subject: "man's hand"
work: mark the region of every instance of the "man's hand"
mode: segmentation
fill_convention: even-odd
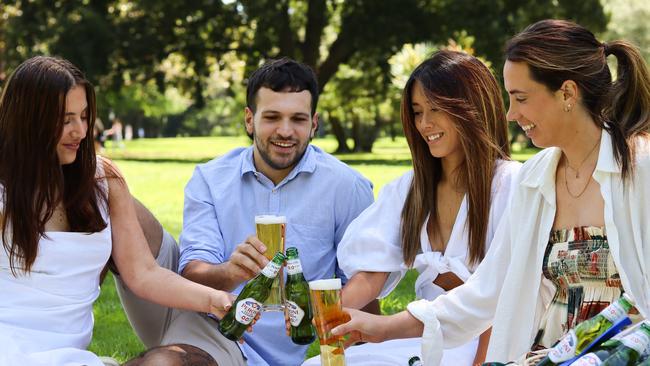
[[[264,254],[266,251],[266,246],[254,235],[248,237],[245,241],[237,246],[226,263],[234,282],[239,283],[249,280],[256,276],[267,265],[269,261]]]
[[[183,270],[182,275],[187,278],[195,282],[220,290],[231,292],[243,282],[253,278],[267,265],[269,261],[263,254],[266,250],[266,246],[255,236],[249,236],[245,241],[237,246],[228,260],[222,263],[216,264],[210,263],[200,260],[193,260],[188,263]]]

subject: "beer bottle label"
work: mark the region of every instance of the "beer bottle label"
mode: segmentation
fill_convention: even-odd
[[[249,297],[241,300],[237,303],[236,308],[235,317],[238,322],[245,325],[249,325],[262,308],[262,304],[253,298]]]
[[[288,300],[287,299],[286,304],[288,311],[290,322],[293,327],[298,327],[303,318],[305,314],[304,310],[294,302]]]
[[[600,313],[613,324],[624,318],[627,314],[627,311],[617,302],[613,302]]]
[[[288,275],[293,275],[298,274],[303,272],[301,265],[301,263],[299,259],[289,259],[288,261],[287,259],[286,267]]]
[[[262,274],[269,278],[275,278],[280,269],[280,265],[279,265],[272,261],[270,261],[264,268],[262,271]]]
[[[595,354],[593,353],[588,353],[577,360],[573,363],[570,365],[575,366],[597,366],[601,365],[603,361]]]
[[[629,348],[634,349],[639,355],[643,355],[646,350],[650,344],[650,339],[647,334],[642,331],[637,330],[633,333],[621,339],[621,343]]]
[[[570,359],[575,356],[576,349],[578,340],[574,330],[572,328],[551,350],[548,355],[549,359],[555,363],[559,363]]]

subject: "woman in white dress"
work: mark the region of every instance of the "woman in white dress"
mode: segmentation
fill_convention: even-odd
[[[548,147],[523,165],[513,186],[512,195],[485,259],[465,284],[454,291],[433,301],[417,301],[408,305],[408,311],[382,318],[351,310],[352,320],[332,332],[339,334],[352,331],[351,343],[360,339],[373,342],[422,335],[425,365],[437,365],[442,347],[453,347],[475,337],[487,326],[492,325],[492,335],[486,359],[493,362],[506,362],[522,357],[533,348],[549,346],[580,319],[592,315],[624,292],[631,298],[642,317],[650,318],[650,228],[649,224],[650,169],[650,72],[638,49],[625,41],[599,42],[589,30],[574,23],[558,20],[544,20],[529,26],[507,43],[504,82],[510,97],[509,119],[516,121],[538,147]],[[617,76],[614,81],[606,60],[610,54],[617,59]]]
[[[99,358],[85,349],[91,341],[93,325],[92,305],[99,295],[99,275],[111,255],[126,284],[139,296],[160,304],[223,316],[232,303],[231,295],[192,282],[159,267],[152,256],[137,220],[132,198],[120,173],[110,161],[96,158],[92,138],[89,134],[96,119],[95,98],[93,87],[76,67],[64,60],[48,57],[35,57],[24,62],[16,69],[5,84],[0,102],[0,231],[2,243],[0,250],[0,349],[0,365],[103,365]]]
[[[483,258],[507,201],[511,180],[519,168],[519,163],[510,161],[505,110],[497,82],[491,72],[480,60],[461,52],[439,51],[416,68],[404,88],[402,102],[402,124],[412,154],[413,170],[385,186],[376,201],[351,223],[338,247],[337,256],[340,267],[350,279],[342,291],[343,306],[360,309],[374,298],[386,296],[392,291],[409,268],[415,268],[419,274],[415,284],[416,298],[432,300],[463,283]],[[416,338],[403,341],[393,341],[378,345],[367,344],[350,348],[346,351],[347,362],[352,365],[366,364],[379,365],[405,365],[410,357],[420,354],[421,339]],[[445,353],[445,364],[458,366],[482,364],[490,333],[487,328],[480,341],[475,340]]]

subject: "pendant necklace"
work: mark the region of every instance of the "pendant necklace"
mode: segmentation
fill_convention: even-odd
[[[599,147],[600,139],[598,139],[595,144],[579,165],[577,169],[572,168],[574,167],[569,166],[568,157],[566,160],[566,164],[572,170],[576,172],[575,177],[576,179],[580,177],[579,174],[580,169],[595,150],[598,145]],[[566,172],[566,166],[565,167],[565,174]]]
[[[569,189],[567,176],[568,174],[567,167],[569,167],[568,159],[566,159],[564,169],[564,177],[565,187],[568,193],[572,198],[576,199],[582,196],[591,182],[591,178],[588,179],[585,185],[578,194],[574,195]],[[570,168],[576,171],[575,179],[579,179],[579,172],[582,166],[600,143],[600,139],[599,138],[594,146],[580,164],[577,170]],[[566,158],[566,154],[565,157]]]

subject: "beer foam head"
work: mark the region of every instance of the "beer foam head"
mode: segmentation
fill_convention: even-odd
[[[257,215],[259,216],[255,216],[255,224],[261,224],[265,225],[274,224],[286,224],[286,216],[266,215]]]
[[[341,279],[339,278],[336,278],[332,279],[327,279],[312,281],[309,282],[309,286],[310,290],[336,290],[341,289]]]

